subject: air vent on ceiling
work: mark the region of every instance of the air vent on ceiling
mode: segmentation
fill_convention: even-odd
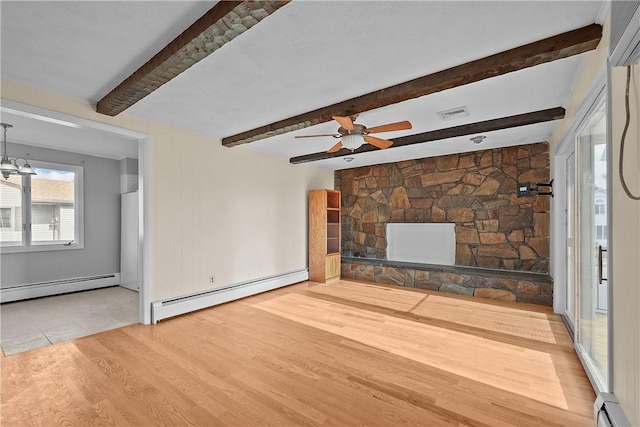
[[[466,106],[460,106],[462,107],[457,107],[449,110],[441,111],[437,113],[441,119],[446,121],[464,117],[469,116],[469,112]]]
[[[627,66],[635,63],[640,60],[640,1],[613,1],[611,5],[611,27],[610,50],[610,61],[612,66]]]

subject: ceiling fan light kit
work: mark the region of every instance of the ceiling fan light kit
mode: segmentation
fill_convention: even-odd
[[[342,146],[353,151],[359,147],[364,144],[364,135],[360,133],[353,133],[351,134],[347,134],[342,137]]]
[[[353,152],[364,144],[367,143],[381,149],[385,149],[391,146],[394,142],[384,139],[371,136],[369,134],[377,133],[404,130],[408,130],[412,128],[411,122],[406,121],[396,122],[370,128],[360,124],[354,124],[352,118],[343,116],[332,116],[333,119],[341,125],[337,134],[299,135],[294,138],[318,137],[323,136],[332,136],[337,138],[341,137],[341,140],[327,151],[329,153],[334,153],[345,147]]]

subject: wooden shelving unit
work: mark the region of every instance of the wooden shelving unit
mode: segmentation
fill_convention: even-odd
[[[310,191],[309,196],[309,277],[311,281],[322,282],[340,278],[340,258],[341,236],[340,216],[341,196],[340,191],[322,189]]]

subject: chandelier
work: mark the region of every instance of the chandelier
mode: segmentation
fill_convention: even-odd
[[[5,180],[9,178],[12,175],[36,175],[36,173],[26,159],[20,158],[9,158],[7,154],[7,143],[6,139],[7,129],[13,127],[13,125],[4,123],[0,123],[0,125],[3,129],[2,152],[2,159],[0,162],[0,171]],[[24,163],[21,167],[17,163],[18,159],[24,161]]]

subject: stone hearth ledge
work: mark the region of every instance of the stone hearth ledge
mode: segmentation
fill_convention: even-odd
[[[440,265],[393,261],[376,258],[365,258],[342,256],[342,278],[431,290],[502,300],[532,303],[551,306],[553,302],[553,280],[549,275],[541,273],[524,272],[473,267]]]

